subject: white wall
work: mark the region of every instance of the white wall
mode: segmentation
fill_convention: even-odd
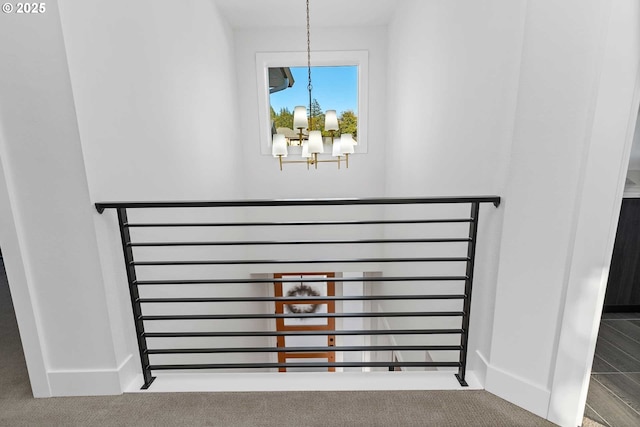
[[[595,96],[597,100],[592,110],[592,124],[588,131],[589,151],[582,168],[583,182],[578,190],[579,201],[574,210],[576,221],[576,237],[570,261],[570,268],[558,342],[558,348],[551,384],[552,393],[547,418],[561,425],[576,425],[581,421],[588,390],[591,368],[612,255],[630,149],[634,132],[638,130],[637,112],[640,101],[640,4],[632,0],[612,2],[607,22],[609,28],[601,46],[602,60],[599,76],[600,83]]]
[[[602,22],[597,16],[596,3],[570,2],[555,4],[548,2],[530,2],[528,6],[512,158],[505,195],[505,214],[502,243],[490,370],[486,386],[500,395],[500,384],[513,377],[524,379],[519,396],[509,390],[511,402],[526,399],[535,414],[546,415],[549,389],[548,382],[554,349],[566,270],[567,254],[573,238],[572,216],[585,146],[585,131],[596,78],[599,40]]]
[[[179,7],[168,1],[122,1],[101,0],[82,2],[62,0],[61,15],[91,194],[94,201],[234,198],[242,194],[242,176],[237,167],[239,152],[237,145],[235,74],[232,33],[210,0],[187,1]]]
[[[387,158],[387,195],[457,195],[494,193],[501,188],[508,162],[513,123],[513,110],[517,89],[524,1],[495,0],[487,2],[408,1],[401,3],[389,30],[389,99],[388,106],[389,140]]]
[[[573,426],[580,422],[586,396],[586,387],[617,218],[633,124],[627,120],[635,117],[638,104],[632,105],[638,70],[638,2],[584,1],[528,2],[526,25],[511,164],[504,196],[505,217],[502,238],[490,365],[486,383],[487,390],[562,425]]]
[[[632,148],[631,155],[629,163],[629,170],[640,170],[640,120],[637,120],[636,128],[635,128]],[[640,110],[638,115],[640,118]]]
[[[609,248],[606,243],[615,228],[617,179],[632,132],[626,128],[628,113],[635,117],[637,104],[629,109],[637,63],[637,11],[631,2],[617,3],[617,19],[608,20],[611,2],[488,2],[470,4],[414,1],[402,5],[389,29],[389,76],[399,76],[400,84],[389,90],[389,134],[394,136],[394,149],[387,152],[387,195],[414,194],[496,194],[503,197],[503,205],[496,213],[486,208],[481,214],[479,257],[476,272],[471,333],[471,365],[481,371],[483,363],[473,357],[480,354],[488,363],[486,389],[541,415],[570,426],[584,407],[584,376],[595,338],[593,318],[599,307],[597,302]],[[598,140],[590,143],[595,111],[601,111],[597,135],[610,138],[607,155]],[[575,253],[575,239],[598,240],[596,245],[582,244]],[[417,144],[410,124],[418,124],[422,140]],[[586,325],[577,343],[574,339],[578,323]],[[567,369],[578,354],[578,349],[581,368]],[[606,36],[613,37],[608,43],[610,55],[604,56]],[[597,283],[584,293],[585,280]],[[573,283],[572,299],[567,299],[569,283]],[[556,361],[565,374],[555,372]],[[610,70],[605,81],[601,69]]]
[[[524,1],[503,1],[475,2],[406,1],[401,3],[389,30],[388,145],[386,163],[386,196],[417,196],[502,194],[504,176],[508,165],[518,80]],[[494,294],[502,210],[496,210],[489,204],[481,208],[481,218],[474,290],[469,357],[469,368],[477,371],[481,378],[486,367],[475,351],[487,360],[489,356]],[[432,215],[464,216],[470,214],[468,208],[455,207]],[[449,266],[448,274],[456,274],[453,266]],[[461,236],[466,230],[451,230]],[[405,273],[414,269],[406,265]],[[455,256],[467,256],[465,251]]]
[[[276,160],[269,155],[260,154],[260,134],[258,116],[256,62],[256,52],[301,52],[306,50],[306,28],[286,28],[279,29],[257,29],[253,30],[239,29],[235,31],[236,65],[238,72],[238,96],[242,117],[241,143],[244,156],[243,173],[246,180],[246,194],[248,198],[282,198],[382,196],[384,192],[384,154],[389,142],[386,136],[386,93],[388,82],[386,71],[387,47],[386,27],[328,28],[314,28],[311,37],[312,51],[367,50],[369,54],[368,153],[353,155],[350,160],[350,167],[336,171],[337,166],[333,164],[320,164],[317,170],[309,170],[302,164],[285,165],[285,171],[280,171]],[[330,109],[326,104],[321,107]]]
[[[2,218],[2,246],[26,355],[35,396],[116,393],[120,387],[105,296],[89,192],[78,131],[62,34],[56,2],[47,2],[47,13],[27,16],[3,13],[0,19],[0,38],[4,41],[0,47],[0,121],[0,153],[8,197],[3,197],[4,210],[11,213],[13,218]],[[39,345],[33,342],[39,337]]]
[[[232,33],[212,1],[202,0],[186,2],[179,7],[168,1],[99,1],[86,2],[63,1],[61,15],[91,197],[92,202],[114,200],[206,200],[243,198],[244,180],[239,161],[241,151],[238,141],[236,79]],[[104,215],[95,217],[113,325],[116,331],[114,344],[118,360],[138,359],[130,306],[115,213],[107,211]],[[160,231],[154,233],[133,231],[133,239],[163,240],[172,237]],[[165,214],[164,220],[195,220],[196,212],[175,211]],[[179,259],[175,251],[147,256],[137,251],[137,259]],[[151,297],[175,295],[176,289],[141,290],[141,295]],[[154,213],[129,212],[130,218],[158,220]],[[163,270],[175,278],[186,278],[184,267]],[[141,279],[149,278],[152,270],[141,268],[138,273]],[[226,211],[222,217],[233,217],[234,213]],[[199,256],[206,258],[212,254],[199,252]],[[149,307],[146,313],[153,313],[154,307]]]

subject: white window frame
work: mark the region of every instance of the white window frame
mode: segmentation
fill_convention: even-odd
[[[368,51],[364,50],[355,51],[312,51],[311,56],[311,66],[358,66],[358,131],[357,144],[354,148],[356,153],[367,153],[368,149],[367,131],[368,127],[368,78],[369,70]],[[256,57],[256,63],[259,111],[260,151],[262,155],[271,155],[271,129],[270,104],[268,78],[268,69],[274,67],[307,67],[307,52],[257,52]],[[307,82],[301,82],[306,86]]]

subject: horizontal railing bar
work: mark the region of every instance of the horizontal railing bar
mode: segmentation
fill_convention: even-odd
[[[166,349],[148,349],[144,352],[148,354],[183,354],[238,353],[272,353],[276,352],[295,353],[324,352],[378,351],[457,351],[462,350],[462,346],[458,345],[413,345],[397,346],[389,345],[387,346],[319,346],[297,347],[246,347],[224,348],[188,348]]]
[[[374,277],[345,277],[339,278],[335,277],[327,278],[307,277],[309,278],[258,278],[236,279],[195,279],[173,280],[158,280],[136,281],[133,284],[140,285],[164,285],[187,284],[237,284],[241,283],[245,284],[252,283],[312,283],[335,282],[400,282],[405,281],[409,282],[420,281],[460,281],[467,280],[468,276],[421,276],[399,277],[388,277],[376,276]]]
[[[143,336],[147,338],[157,338],[200,337],[230,337],[253,336],[316,336],[339,335],[430,335],[459,334],[463,333],[462,329],[386,329],[382,330],[314,330],[292,331],[246,331],[230,332],[226,331],[222,332],[144,332]]]
[[[140,298],[135,301],[139,303],[204,303],[227,302],[286,302],[313,303],[321,303],[329,301],[337,301],[384,300],[431,300],[464,299],[466,295],[458,294],[448,294],[444,295],[390,295],[368,296],[334,296],[312,297],[217,297],[211,298],[207,297],[197,298]]]
[[[359,220],[337,221],[306,221],[262,222],[216,222],[182,223],[128,223],[124,226],[132,228],[141,227],[223,227],[282,226],[303,226],[326,225],[330,226],[341,225],[372,225],[395,224],[421,224],[444,223],[465,223],[472,222],[474,218],[457,218],[443,219],[422,219],[400,220]]]
[[[492,203],[497,207],[500,203],[500,196],[460,196],[457,197],[398,198],[345,198],[311,199],[236,200],[220,201],[178,201],[116,202],[99,202],[94,205],[100,214],[107,208],[181,208],[206,207],[261,207],[284,206],[362,205],[392,205],[415,204],[448,204],[471,203]]]
[[[342,263],[387,263],[396,262],[400,263],[411,262],[465,262],[469,261],[469,257],[447,257],[435,258],[431,257],[429,258],[371,258],[349,259],[330,259],[282,260],[200,260],[176,261],[132,261],[129,265],[142,266],[153,266],[170,265],[174,266],[187,265],[223,265],[256,264],[295,264]]]
[[[450,317],[461,316],[465,313],[461,311],[443,311],[439,312],[371,312],[349,313],[285,313],[245,314],[216,314],[188,315],[184,314],[174,315],[144,315],[138,316],[138,320],[148,321],[171,320],[220,320],[243,319],[272,319],[285,318],[294,319],[317,318],[379,318],[402,317]]]
[[[462,238],[431,238],[409,239],[371,239],[349,240],[310,240],[256,241],[201,241],[179,242],[132,242],[127,244],[127,246],[134,247],[164,247],[187,246],[255,246],[278,245],[315,245],[334,244],[338,245],[347,244],[370,244],[423,243],[443,243],[470,242],[471,238],[466,237]]]
[[[310,368],[333,367],[459,367],[461,362],[304,362],[300,363],[230,363],[208,364],[182,364],[160,365],[149,365],[147,369],[154,370],[169,370],[192,369],[237,369],[260,368]]]

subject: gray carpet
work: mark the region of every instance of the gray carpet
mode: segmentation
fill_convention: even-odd
[[[439,427],[460,426],[489,427],[554,426],[548,422],[485,391],[312,392],[232,393],[169,393],[127,394],[119,396],[36,399],[32,397],[3,265],[0,265],[0,426],[18,427],[23,426],[155,426],[262,426],[295,427],[314,426],[368,426],[435,426]]]

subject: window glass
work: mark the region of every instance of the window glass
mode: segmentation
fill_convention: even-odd
[[[325,115],[327,110],[335,110],[338,120],[339,130],[334,134],[351,133],[356,140],[358,133],[358,66],[316,66],[311,68],[312,90],[311,115],[311,130],[321,130],[325,136],[330,136],[329,132],[324,131]],[[293,111],[296,106],[305,106],[309,111],[308,74],[308,67],[269,67],[269,93],[270,115],[272,126],[272,133],[279,133],[284,134],[292,145],[298,145],[300,139],[296,137],[297,130],[293,130]]]

